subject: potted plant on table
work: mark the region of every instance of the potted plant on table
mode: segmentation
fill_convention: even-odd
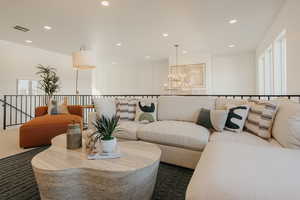
[[[115,151],[117,143],[117,141],[113,134],[121,130],[118,128],[119,116],[118,118],[115,114],[113,117],[109,118],[102,115],[101,117],[94,122],[94,127],[95,125],[96,131],[91,135],[95,136],[95,140],[98,141],[100,141],[102,150],[102,152],[107,153],[111,153]]]

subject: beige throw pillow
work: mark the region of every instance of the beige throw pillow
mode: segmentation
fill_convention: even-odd
[[[65,114],[69,114],[68,108],[67,105],[67,99],[65,98],[63,102],[59,103],[58,102],[58,101],[52,98],[51,98],[48,104],[48,114],[50,115]]]

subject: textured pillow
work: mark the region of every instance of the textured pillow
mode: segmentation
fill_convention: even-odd
[[[136,110],[136,114],[135,121],[144,122],[148,122],[146,123],[157,121],[157,102],[156,100],[144,99],[146,100],[141,100],[137,101]]]
[[[242,132],[243,129],[245,124],[250,106],[248,105],[242,105],[240,106],[228,106],[228,115],[225,126],[225,129],[234,132]]]
[[[197,124],[205,127],[209,129],[213,129],[220,132],[223,131],[227,117],[228,113],[226,110],[210,110],[202,108],[200,112],[198,117]]]
[[[273,125],[273,122],[278,109],[278,104],[274,102],[269,101],[249,100],[250,106],[249,114],[247,119],[245,125],[246,130],[256,135],[265,139],[267,139],[271,138],[271,133]]]
[[[135,99],[128,99],[121,98],[117,99],[116,100],[116,105],[117,111],[116,113],[119,118],[120,116],[120,120],[134,121],[135,120],[136,108],[137,100]]]
[[[67,105],[67,101],[65,98],[64,101],[62,103],[58,103],[58,101],[51,98],[48,104],[48,114],[50,115],[65,114],[69,114],[68,108]]]
[[[109,98],[95,98],[97,99],[93,99],[93,101],[98,117],[101,117],[102,115],[106,117],[111,118],[115,115],[116,115],[116,106],[115,99]]]

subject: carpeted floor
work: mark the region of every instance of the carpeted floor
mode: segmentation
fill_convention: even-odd
[[[46,147],[37,148],[27,152],[22,153],[2,159],[0,159],[0,200],[39,200],[40,198],[36,182],[33,173],[31,166],[31,159],[38,153],[44,150]],[[153,200],[185,200],[185,192],[191,177],[193,173],[193,170],[188,169],[166,164],[161,163],[159,168],[156,187],[153,196]]]

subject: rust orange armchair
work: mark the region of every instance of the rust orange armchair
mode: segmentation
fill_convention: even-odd
[[[51,139],[58,135],[66,133],[68,128],[68,124],[75,122],[76,123],[80,123],[83,128],[83,108],[80,106],[68,106],[68,110],[70,114],[48,115],[47,110],[48,112],[48,107],[44,107],[37,107],[35,110],[35,118],[28,122],[24,124],[20,127],[19,136],[20,136],[19,141],[20,147],[25,148],[36,147],[51,144]]]

